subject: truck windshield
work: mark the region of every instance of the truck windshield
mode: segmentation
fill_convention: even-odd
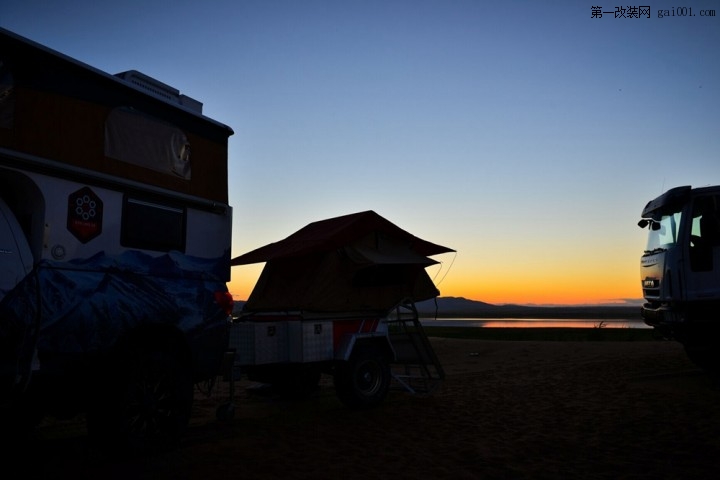
[[[676,244],[678,240],[681,212],[671,214],[663,215],[659,222],[655,221],[649,228],[648,240],[646,249],[646,253],[666,249]]]

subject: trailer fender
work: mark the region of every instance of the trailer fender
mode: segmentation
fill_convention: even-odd
[[[395,352],[386,333],[384,332],[370,332],[368,333],[356,333],[344,336],[341,340],[335,352],[334,359],[337,361],[348,361],[356,347],[360,346],[365,346],[372,345],[381,350],[391,362],[395,357]]]

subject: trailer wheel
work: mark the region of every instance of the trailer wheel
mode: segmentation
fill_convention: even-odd
[[[107,445],[138,451],[149,451],[166,449],[175,446],[188,424],[192,408],[194,388],[187,363],[172,342],[160,344],[148,339],[130,344],[110,369],[109,378],[102,382],[101,394],[103,398],[96,398],[88,413],[88,430],[90,435]]]
[[[352,408],[371,408],[381,403],[385,398],[389,389],[391,373],[388,361],[379,349],[372,347],[358,347],[347,362],[343,362],[338,365],[334,377],[334,384],[338,398],[346,405]]]

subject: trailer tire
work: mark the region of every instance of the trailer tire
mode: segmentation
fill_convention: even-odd
[[[357,409],[371,408],[380,404],[385,398],[389,388],[391,377],[389,362],[380,350],[372,346],[360,346],[355,349],[348,361],[339,363],[334,374],[334,384],[337,396],[345,406]]]
[[[96,397],[88,412],[87,424],[89,434],[104,445],[126,451],[146,452],[171,449],[176,446],[189,421],[193,404],[194,386],[187,361],[173,342],[156,342],[150,339],[133,342],[124,349],[114,362],[99,390],[102,397]]]

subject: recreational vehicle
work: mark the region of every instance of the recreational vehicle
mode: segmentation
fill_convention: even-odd
[[[202,114],[202,104],[174,88],[137,71],[109,74],[0,28],[0,406],[5,426],[25,427],[48,415],[63,417],[86,412],[89,432],[101,438],[141,444],[163,443],[178,437],[188,422],[195,384],[217,376],[227,349],[232,301],[225,284],[229,280],[232,208],[228,205],[227,148],[232,129]]]

